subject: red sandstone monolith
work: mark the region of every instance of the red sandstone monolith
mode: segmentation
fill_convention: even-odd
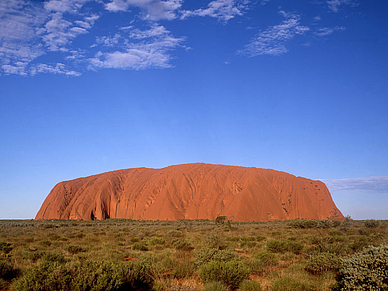
[[[115,171],[59,183],[52,190],[44,202],[36,216],[36,220],[49,219],[78,219],[87,220],[113,218],[123,218],[139,220],[214,219],[219,216],[225,216],[229,219],[236,221],[261,221],[303,219],[343,219],[341,212],[337,209],[327,188],[323,182],[311,180],[274,170],[197,163],[172,166],[161,169],[138,168]]]

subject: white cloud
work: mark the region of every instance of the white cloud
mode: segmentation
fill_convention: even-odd
[[[53,51],[57,52],[62,52],[70,54],[72,41],[78,36],[83,34],[87,34],[92,27],[99,16],[87,14],[81,14],[78,10],[87,2],[92,0],[51,0],[46,2],[22,0],[9,0],[5,6],[5,1],[0,2],[0,73],[25,75],[40,71],[31,67],[31,63],[41,56]],[[68,57],[64,55],[65,60]]]
[[[345,27],[341,27],[337,26],[335,27],[329,27],[319,28],[314,34],[318,36],[326,36],[330,35],[336,31],[343,31],[347,29]]]
[[[105,68],[128,69],[132,69],[137,70],[149,68],[168,68],[173,66],[169,63],[172,58],[169,52],[174,49],[180,46],[184,38],[176,38],[172,36],[170,32],[166,30],[163,26],[154,25],[151,29],[143,31],[136,29],[129,31],[129,37],[135,39],[143,41],[139,42],[133,42],[126,40],[123,45],[123,49],[106,52],[99,51],[93,58],[89,59],[90,64],[89,69]]]
[[[158,0],[113,0],[105,5],[105,9],[112,12],[128,11],[130,7],[139,7],[142,11],[143,19],[155,21],[164,19],[171,20],[177,18],[176,12],[182,5],[183,0],[164,0],[166,1]]]
[[[170,34],[170,32],[163,26],[158,25],[154,25],[151,29],[143,31],[142,31],[138,29],[133,29],[129,34],[130,37],[136,39],[143,39],[153,37],[157,37]]]
[[[2,65],[1,67],[6,74],[12,74],[27,75],[25,68],[28,63],[24,62],[17,62],[13,65]]]
[[[57,63],[55,66],[46,64],[39,64],[34,67],[33,66],[32,72],[33,76],[35,73],[46,73],[59,74],[63,74],[69,76],[78,76],[82,75],[80,73],[73,70],[71,70],[67,69],[65,65],[61,63]]]
[[[118,33],[116,33],[113,37],[107,36],[97,37],[96,40],[97,44],[98,44],[109,47],[117,46],[119,43],[120,39],[122,39],[122,36]]]
[[[327,0],[326,2],[329,8],[332,12],[339,12],[340,6],[343,5],[347,5],[356,6],[357,4],[357,2],[353,0]]]
[[[238,53],[247,54],[249,57],[253,57],[261,55],[281,55],[289,51],[288,50],[285,45],[286,42],[291,40],[297,35],[301,35],[310,30],[309,27],[300,25],[300,15],[293,13],[287,13],[283,11],[280,11],[280,14],[286,18],[282,23],[278,25],[272,26],[265,30],[260,32],[253,38],[249,44],[244,47],[246,48]]]
[[[83,5],[92,0],[50,0],[46,2],[45,1],[44,7],[47,11],[65,13],[65,12],[72,13],[76,13],[81,9]]]
[[[86,17],[82,20],[71,22],[65,19],[63,13],[57,12],[51,15],[51,19],[46,23],[44,28],[39,30],[39,33],[42,34],[42,39],[50,51],[69,51],[68,45],[79,35],[88,33],[88,29],[90,29],[93,25],[98,16],[94,15]]]
[[[187,17],[195,16],[199,16],[203,17],[207,16],[216,18],[226,24],[229,20],[234,18],[234,17],[243,15],[244,10],[247,8],[249,1],[245,0],[246,1],[234,0],[216,0],[209,3],[207,8],[203,9],[199,9],[192,11],[187,11],[189,10],[182,11],[182,15],[181,18],[183,19]]]
[[[323,181],[331,191],[336,191],[347,190],[376,193],[388,193],[388,176],[379,176],[375,177],[358,178],[340,179],[324,179],[320,180]]]

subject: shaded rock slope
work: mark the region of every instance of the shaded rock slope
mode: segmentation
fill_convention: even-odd
[[[231,166],[204,164],[199,163],[172,166],[161,169],[138,168],[114,171],[63,182],[56,185],[48,195],[36,216],[36,220],[49,219],[77,219],[88,220],[112,218],[123,218],[141,220],[214,219],[218,216],[225,216],[229,219],[236,221],[261,221],[299,219],[344,219],[342,214],[335,205],[327,188],[323,182],[310,180],[274,170]]]

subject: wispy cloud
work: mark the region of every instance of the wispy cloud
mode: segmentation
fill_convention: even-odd
[[[170,54],[170,51],[180,46],[184,39],[173,37],[171,33],[164,26],[154,25],[148,30],[144,30],[134,29],[128,32],[129,39],[141,40],[138,42],[133,42],[120,35],[117,41],[121,41],[122,50],[104,51],[98,51],[94,57],[89,59],[89,69],[105,68],[126,69],[131,69],[138,70],[148,68],[167,68],[172,67],[169,61],[173,58]]]
[[[314,32],[315,35],[320,36],[326,36],[330,35],[335,32],[338,31],[345,31],[346,29],[345,27],[341,27],[337,26],[335,27],[330,27],[318,28],[317,31]]]
[[[39,64],[33,67],[31,71],[32,75],[36,74],[37,73],[46,73],[59,74],[63,74],[69,76],[79,76],[81,75],[79,72],[72,70],[67,69],[65,64],[60,63],[54,64],[56,65]]]
[[[287,13],[283,11],[278,12],[286,18],[282,23],[274,26],[272,26],[265,30],[260,32],[246,45],[244,49],[239,52],[240,53],[253,57],[261,55],[281,55],[289,51],[288,50],[285,45],[285,44],[297,35],[301,35],[305,33],[311,29],[309,27],[300,25],[300,16],[295,13]]]
[[[216,18],[220,21],[226,24],[230,20],[237,16],[243,15],[244,11],[247,7],[249,1],[245,0],[246,1],[236,0],[216,0],[209,3],[207,8],[190,11],[186,10],[182,12],[182,19],[189,17],[195,16],[199,16],[203,17],[207,16]]]
[[[156,21],[164,19],[171,20],[176,18],[177,16],[176,12],[182,5],[183,0],[167,0],[163,1],[159,0],[113,0],[105,5],[105,9],[111,12],[128,11],[132,7],[139,7],[142,11],[142,15],[143,19],[149,20]]]
[[[66,12],[73,13],[77,13],[82,6],[86,3],[90,1],[91,0],[52,0],[45,2],[44,7],[47,11],[48,11],[64,13]]]
[[[340,179],[324,179],[320,180],[323,181],[331,191],[349,190],[356,191],[379,193],[388,193],[388,176],[379,176],[375,177],[358,178]]]
[[[33,74],[44,71],[30,64],[36,60],[36,59],[50,52],[69,52],[72,50],[70,45],[75,38],[82,34],[87,34],[94,24],[98,17],[97,15],[80,13],[78,10],[89,0],[52,0],[44,2],[40,2],[24,0],[10,0],[5,6],[4,3],[0,4],[0,59],[2,72],[6,74],[17,74],[24,75]],[[46,65],[50,68],[57,68],[57,65]],[[54,73],[60,69],[50,70]],[[51,71],[46,68],[46,72]]]
[[[87,34],[89,29],[94,25],[94,23],[99,17],[96,15],[89,16],[77,21],[71,22],[65,19],[63,13],[57,12],[50,16],[50,20],[45,24],[44,28],[39,29],[38,32],[49,51],[70,51],[69,45],[77,36],[83,34]]]
[[[270,5],[265,6],[270,0],[253,1],[247,0],[208,0],[206,4],[198,9],[183,10],[183,0],[27,0],[0,1],[0,75],[8,74],[33,75],[40,73],[62,74],[69,76],[76,76],[89,69],[96,70],[100,68],[133,69],[138,70],[148,68],[171,68],[175,50],[184,47],[185,36],[174,36],[168,24],[160,25],[162,21],[183,21],[188,18],[201,17],[213,17],[226,26],[231,19],[244,16],[253,5],[258,9],[269,9]],[[301,25],[301,16],[297,13],[280,12],[283,18],[278,24],[260,30],[239,53],[248,57],[263,55],[282,55],[288,51],[287,43],[298,36],[303,35],[321,37],[326,37],[337,31],[346,30],[341,26],[326,27],[319,15],[307,24]],[[356,5],[355,0],[322,0],[319,5],[326,5],[330,11],[337,12],[345,5]],[[103,20],[113,16],[121,17],[117,23],[109,23],[106,30]],[[311,45],[311,39],[304,38],[302,44]],[[124,16],[127,23],[120,23]],[[246,16],[245,21],[251,20]]]
[[[331,11],[336,13],[339,12],[340,8],[340,6],[345,5],[349,5],[354,6],[358,5],[357,1],[353,0],[327,0],[326,2],[328,6],[328,7]]]

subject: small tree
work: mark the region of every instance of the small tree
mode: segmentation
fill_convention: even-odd
[[[219,216],[215,219],[215,223],[218,224],[224,224],[226,220],[226,216]]]

